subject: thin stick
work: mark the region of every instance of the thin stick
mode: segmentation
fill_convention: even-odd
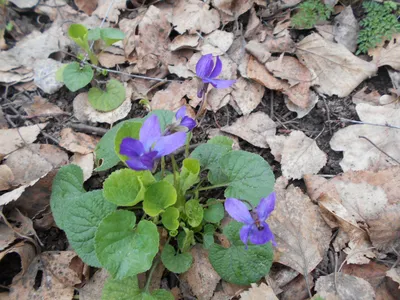
[[[76,123],[69,123],[68,125],[72,128],[77,130],[78,131],[94,134],[101,136],[102,136],[108,132],[108,130],[104,128],[96,127],[84,124]]]
[[[340,121],[344,122],[348,122],[357,124],[370,125],[375,126],[386,127],[396,129],[400,129],[400,127],[394,125],[388,124],[379,124],[366,122],[353,120],[344,118],[340,118]]]
[[[370,143],[377,149],[388,157],[395,161],[398,164],[400,164],[400,162],[394,158],[386,152],[378,147],[375,143],[374,143],[368,138],[364,136],[359,136],[359,138],[361,138],[365,139]]]
[[[274,92],[275,91],[271,90],[270,95],[271,95],[270,100],[270,116],[271,120],[273,120],[274,112]]]
[[[327,111],[327,115],[329,130],[331,136],[333,133],[331,123],[329,106],[328,105],[325,98],[323,96],[323,101],[325,105]]]

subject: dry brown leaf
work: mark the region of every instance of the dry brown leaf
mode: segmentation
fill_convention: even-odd
[[[366,85],[365,87],[361,89],[361,90],[354,94],[352,98],[352,102],[355,104],[363,103],[375,106],[380,105],[380,98],[381,96],[377,90],[374,90],[369,93],[365,93],[368,88]]]
[[[153,110],[158,109],[162,109],[174,111],[178,110],[182,106],[186,104],[186,100],[184,98],[185,95],[192,90],[197,92],[197,86],[194,80],[187,80],[182,83],[175,81],[171,83],[165,90],[161,90],[155,93],[151,101],[151,106]]]
[[[293,112],[297,112],[297,118],[302,118],[308,114],[315,106],[318,102],[319,101],[319,97],[316,93],[311,90],[310,89],[308,104],[305,108],[300,107],[295,104],[290,100],[288,96],[285,95],[284,98],[285,104],[288,109]]]
[[[272,287],[274,291],[277,295],[281,293],[284,290],[280,289],[286,286],[296,278],[299,274],[296,270],[280,264],[274,264],[271,269],[269,274],[265,277],[266,282]]]
[[[398,237],[400,233],[400,203],[396,187],[399,180],[399,176],[400,167],[396,166],[375,172],[371,171],[348,171],[330,180],[324,180],[318,176],[306,176],[304,177],[308,192],[312,200],[319,201],[322,195],[326,198],[331,198],[329,202],[325,201],[324,205],[331,203],[336,203],[337,208],[329,210],[336,214],[334,222],[340,221],[339,225],[345,231],[347,230],[349,234],[353,234],[344,226],[363,227],[368,234],[372,242],[373,246],[387,252],[391,252],[396,248],[400,246],[400,241]]]
[[[321,261],[329,247],[331,236],[331,230],[320,215],[318,206],[313,204],[306,194],[305,196],[300,189],[291,185],[286,188],[288,181],[283,176],[276,180],[275,189],[277,195],[276,206],[274,211],[269,218],[268,222],[275,237],[277,245],[275,249],[277,252],[277,262],[290,267],[302,274],[306,275],[312,271]]]
[[[187,34],[182,34],[184,35],[179,35],[173,39],[171,43],[169,45],[169,49],[172,51],[176,51],[178,50],[187,48],[192,49],[197,47],[199,43],[200,37],[196,34],[191,34],[193,35]]]
[[[21,271],[17,274],[15,275],[14,280],[19,280],[25,273],[28,269],[28,268],[35,257],[36,253],[36,249],[35,248],[31,243],[27,243],[22,241],[5,250],[1,252],[0,253],[0,261],[4,259],[4,260],[11,259],[7,256],[12,255],[17,255],[20,261]]]
[[[52,170],[68,163],[68,155],[56,146],[48,144],[31,144],[10,154],[6,159],[4,164],[10,167],[14,175],[14,180],[12,183],[13,186],[24,185],[30,185],[32,181],[38,180],[43,177]]]
[[[126,8],[126,1],[124,0],[98,0],[98,4],[96,9],[93,11],[93,15],[99,16],[97,17],[102,20],[102,19],[106,18],[108,21],[116,23],[118,22],[119,16],[121,14],[120,10],[125,10]]]
[[[200,47],[201,53],[204,55],[209,54],[213,54],[214,56],[218,55],[222,55],[226,53],[228,51],[232,44],[234,39],[234,35],[232,32],[228,32],[220,30],[216,30],[211,33],[205,36]]]
[[[399,291],[396,283],[390,279],[386,277],[389,269],[387,266],[372,261],[366,265],[345,265],[341,270],[343,273],[361,278],[369,282],[374,289],[376,294],[376,300],[394,300],[400,298],[400,291]]]
[[[207,107],[208,110],[211,110],[215,112],[226,105],[231,101],[232,97],[231,92],[232,92],[232,88],[221,89],[211,88],[206,95]],[[193,101],[190,103],[192,104],[195,102]]]
[[[71,164],[75,164],[79,166],[80,166],[83,171],[83,175],[84,181],[88,180],[92,175],[94,167],[94,154],[92,153],[85,154],[75,153],[71,158]]]
[[[339,15],[335,17],[334,21],[333,32],[335,40],[339,43],[345,46],[349,51],[354,52],[357,48],[357,42],[358,34],[360,27],[355,17],[351,6],[347,6]]]
[[[99,0],[74,0],[75,5],[77,6],[79,10],[81,10],[87,14],[90,15],[96,10]]]
[[[174,2],[174,6],[172,20],[172,24],[174,25],[174,29],[179,33],[182,34],[186,31],[195,34],[197,30],[206,34],[210,33],[215,30],[220,26],[220,19],[218,11],[213,8],[210,9],[210,5],[199,0],[178,0]]]
[[[353,300],[375,300],[375,293],[372,287],[368,282],[363,279],[353,276],[340,273],[337,273],[319,277],[316,282],[315,289],[321,297],[325,298],[327,296],[331,294],[337,294],[340,299]]]
[[[90,278],[90,279],[79,291],[79,299],[82,300],[97,300],[101,299],[102,291],[104,285],[108,277],[110,276],[108,272],[104,268],[99,270]]]
[[[313,33],[305,38],[297,44],[296,54],[300,61],[312,72],[312,84],[315,85],[318,92],[330,95],[336,94],[340,97],[348,96],[363,80],[370,77],[376,73],[378,67],[373,63],[364,61],[354,55],[342,45],[333,43],[323,39],[320,35]]]
[[[386,65],[390,66],[396,70],[400,71],[400,34],[396,34],[385,48],[384,45],[383,45],[379,47],[372,50],[370,54],[374,55],[373,56],[373,60],[379,68],[380,67]]]
[[[288,137],[283,135],[273,135],[275,136],[271,136],[267,137],[267,142],[271,150],[271,154],[273,154],[274,158],[277,162],[281,162],[283,149],[284,149],[285,141],[286,141]]]
[[[222,127],[221,130],[224,132],[237,136],[258,147],[263,148],[268,148],[267,137],[270,136],[274,136],[276,132],[276,125],[274,121],[272,121],[268,115],[262,112],[256,112],[254,113],[240,118],[236,120],[236,122],[229,126]]]
[[[50,103],[47,99],[43,98],[40,96],[34,96],[33,99],[33,103],[28,103],[23,105],[23,108],[27,114],[27,117],[30,118],[38,117],[46,119],[49,117],[67,114],[67,113],[60,109],[57,105]]]
[[[333,25],[327,24],[323,25],[315,25],[315,28],[320,35],[325,39],[329,41],[334,42],[334,36],[333,29],[334,31]]]
[[[83,133],[74,132],[71,128],[64,128],[61,132],[61,139],[59,145],[67,150],[71,152],[77,153],[85,155],[86,154],[92,153],[95,149],[99,139],[88,135]]]
[[[193,263],[190,269],[186,272],[180,275],[180,279],[188,283],[193,293],[198,299],[202,299],[207,300],[211,298],[217,285],[221,278],[212,267],[209,261],[208,256],[208,252],[200,245],[195,245],[190,251],[193,257]]]
[[[296,46],[295,42],[293,41],[289,32],[289,30],[285,29],[278,34],[273,36],[267,36],[266,40],[263,43],[267,50],[271,53],[284,53],[282,52],[290,53],[294,53]]]
[[[285,82],[274,77],[267,69],[264,65],[257,61],[257,59],[252,56],[250,56],[247,66],[247,76],[252,79],[261,84],[269,89],[281,91],[289,87],[288,83]]]
[[[42,129],[45,128],[48,123],[37,124],[18,128],[8,129],[0,129],[0,139],[2,142],[0,145],[0,159],[4,158],[5,156],[22,147],[29,144],[33,143],[36,139]]]
[[[22,235],[23,236],[35,236],[38,241],[39,239],[34,228],[33,227],[33,221],[29,218],[25,216],[16,208],[15,208],[7,214],[7,219],[13,227],[14,231],[18,234]]]
[[[264,283],[261,283],[258,287],[257,284],[252,284],[251,288],[247,291],[245,291],[240,294],[241,298],[239,299],[248,300],[256,300],[263,299],[274,300],[278,300],[271,287],[270,287]]]
[[[74,115],[79,121],[84,122],[90,121],[91,122],[95,122],[113,124],[117,121],[126,117],[129,113],[131,109],[132,105],[131,99],[132,91],[131,86],[125,86],[126,94],[126,100],[116,109],[112,111],[108,112],[100,112],[94,109],[90,104],[88,100],[88,93],[84,93],[78,94],[75,98],[73,102]]]
[[[61,62],[54,60],[50,58],[44,59],[37,59],[33,65],[34,73],[34,81],[35,85],[48,94],[52,94],[59,90],[64,84],[63,82],[57,81],[56,76],[57,70],[63,65]]]
[[[16,237],[13,230],[8,226],[2,223],[0,223],[0,253],[12,243],[13,243],[16,238]]]
[[[242,14],[248,11],[253,6],[254,2],[254,0],[212,0],[213,7],[217,8],[219,10],[228,15],[236,18],[240,16]]]
[[[107,52],[103,52],[98,55],[99,62],[103,67],[108,68],[112,68],[119,64],[121,64],[125,63],[126,59],[125,59],[124,55],[118,55],[111,53]]]
[[[263,64],[267,62],[267,60],[271,57],[271,53],[265,48],[263,44],[258,42],[254,40],[251,40],[245,47],[245,49],[252,55],[261,63]]]
[[[14,180],[14,176],[11,169],[6,165],[0,165],[0,191],[2,191],[10,189],[12,187],[12,183]]]
[[[336,151],[344,151],[343,156],[343,160],[339,163],[344,171],[353,170],[366,170],[370,169],[377,170],[386,168],[397,164],[400,159],[400,153],[398,150],[400,147],[400,131],[395,128],[391,128],[383,126],[377,126],[364,124],[351,125],[335,133],[330,142],[331,148]],[[400,110],[384,106],[373,106],[361,103],[356,105],[356,110],[361,121],[374,124],[400,126]],[[359,136],[367,137],[371,142],[363,138]]]
[[[17,7],[22,8],[31,8],[36,5],[37,5],[37,1],[35,0],[10,0],[8,1],[16,5]]]
[[[396,268],[392,268],[386,272],[386,276],[387,276],[400,285],[400,272],[400,268],[398,267],[394,267]],[[399,290],[400,288],[400,286],[399,285]]]
[[[261,102],[265,89],[263,86],[255,82],[250,81],[245,79],[241,77],[235,83],[232,87],[233,89],[231,95],[232,95],[232,99],[236,104],[239,109],[239,114],[247,115],[251,113]]]
[[[308,299],[309,295],[309,289],[312,289],[314,286],[314,282],[312,274],[308,274],[307,277],[307,281],[306,281],[304,276],[302,275],[297,276],[297,277],[286,285],[287,286],[282,287],[283,291],[282,292],[279,296],[280,296],[280,300],[304,299]]]

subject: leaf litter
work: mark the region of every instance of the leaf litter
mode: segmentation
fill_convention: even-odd
[[[84,180],[93,188],[101,187],[98,182],[102,175],[93,171],[95,157],[93,153],[98,139],[92,136],[97,127],[103,130],[128,117],[142,117],[148,108],[135,100],[149,101],[151,109],[166,109],[175,111],[185,104],[193,117],[201,101],[196,96],[195,66],[202,54],[220,55],[224,68],[220,78],[237,80],[233,87],[226,89],[209,89],[206,94],[206,112],[203,128],[195,128],[193,139],[198,143],[206,142],[206,135],[227,135],[235,138],[235,149],[242,148],[261,153],[273,166],[277,177],[276,190],[278,194],[277,208],[270,218],[271,228],[277,238],[275,269],[266,280],[251,287],[232,287],[214,274],[203,249],[192,248],[195,264],[187,273],[181,275],[189,288],[185,290],[185,283],[171,286],[161,271],[153,285],[170,287],[178,297],[187,295],[201,299],[238,296],[244,299],[276,299],[311,298],[309,292],[314,286],[317,294],[328,299],[350,299],[356,295],[360,299],[389,299],[391,287],[398,288],[399,274],[396,259],[400,250],[398,242],[400,212],[395,189],[398,184],[398,104],[399,86],[396,77],[399,66],[398,35],[369,52],[371,59],[355,55],[359,18],[353,7],[331,1],[337,13],[326,24],[316,26],[318,33],[304,32],[300,34],[290,26],[290,10],[301,1],[278,1],[266,6],[264,1],[196,0],[147,4],[142,1],[131,1],[135,11],[127,9],[125,1],[96,0],[74,1],[80,12],[66,4],[58,8],[39,4],[34,11],[47,15],[52,22],[43,31],[34,30],[20,41],[16,40],[8,50],[1,53],[0,81],[6,84],[34,83],[35,94],[29,89],[25,91],[33,101],[21,105],[9,100],[0,102],[0,135],[2,140],[0,174],[0,205],[10,222],[21,223],[20,234],[27,236],[27,240],[1,222],[2,260],[8,260],[11,252],[20,255],[23,268],[11,286],[10,298],[59,295],[59,299],[71,299],[77,286],[85,282],[84,267],[80,262],[71,272],[71,264],[75,254],[65,251],[40,255],[34,260],[35,250],[29,243],[36,233],[55,226],[48,208],[52,179],[60,166],[69,163],[79,164],[84,171]],[[90,28],[98,26],[105,20],[104,26],[119,28],[127,34],[123,42],[109,47],[99,57],[101,66],[121,73],[113,75],[125,83],[126,99],[116,110],[104,114],[90,107],[86,92],[67,95],[61,83],[55,80],[54,71],[64,62],[71,59],[64,52],[73,44],[66,36],[65,18],[85,24]],[[102,289],[102,284],[94,281],[96,274],[80,292],[80,298],[99,299],[91,293]],[[49,285],[45,282],[35,291],[33,282],[39,271],[48,275]],[[70,117],[89,128],[87,132],[72,132]],[[385,86],[379,86],[372,77],[384,73]],[[336,257],[345,256],[341,267],[334,269]],[[65,279],[53,273],[59,269],[68,274]],[[389,262],[387,267],[377,261],[383,257]],[[141,74],[151,79],[133,78],[135,74]],[[27,2],[26,9],[34,7]],[[59,263],[50,262],[59,258]]]

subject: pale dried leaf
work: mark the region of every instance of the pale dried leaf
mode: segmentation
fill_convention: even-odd
[[[363,279],[353,276],[345,274],[339,273],[324,276],[319,277],[316,283],[315,288],[319,295],[323,298],[330,294],[338,294],[340,299],[353,300],[375,300],[375,292],[372,287],[368,282]]]
[[[314,282],[312,274],[308,274],[307,277],[308,282],[306,281],[304,276],[302,275],[297,276],[297,277],[282,288],[283,292],[279,295],[281,300],[304,299],[308,299],[309,295],[308,291],[314,287]]]
[[[0,165],[0,191],[2,191],[10,189],[12,187],[12,183],[14,180],[14,176],[11,169],[6,165]]]
[[[275,135],[276,131],[276,125],[274,121],[272,121],[268,115],[262,112],[257,112],[240,118],[236,120],[236,122],[229,126],[222,127],[221,130],[223,131],[239,137],[256,146],[262,148],[268,148],[267,137]]]
[[[175,74],[179,77],[184,78],[190,78],[195,76],[195,73],[194,73],[187,68],[186,63],[182,63],[182,64],[175,65],[173,66],[169,65],[168,67],[168,71],[173,74]]]
[[[305,108],[298,106],[289,99],[289,97],[285,95],[284,99],[286,107],[291,111],[297,113],[297,118],[302,118],[308,114],[315,106],[318,102],[319,101],[319,97],[316,93],[311,90],[310,89],[308,104]]]
[[[269,146],[271,150],[271,154],[273,154],[274,158],[277,162],[281,162],[283,149],[284,149],[285,142],[288,138],[288,136],[280,135],[271,135],[273,136],[268,136],[266,139]]]
[[[299,274],[297,271],[289,267],[280,264],[279,268],[272,268],[270,272],[266,277],[266,279],[267,283],[271,281],[272,281],[277,288],[282,288],[287,285],[296,278]],[[275,289],[273,285],[272,287],[274,289]],[[279,293],[274,292],[277,294]]]
[[[2,194],[0,197],[0,206],[3,205],[5,205],[9,203],[18,199],[24,192],[28,187],[35,184],[35,183],[39,180],[37,179],[29,183],[29,184],[21,186],[22,187],[17,188],[10,192]]]
[[[169,45],[169,49],[172,51],[176,51],[178,50],[187,48],[192,49],[198,46],[200,38],[197,34],[191,34],[193,35],[187,34],[182,34],[184,35],[179,35],[173,39],[173,40]]]
[[[369,93],[365,93],[368,88],[366,85],[365,87],[361,89],[361,90],[354,94],[352,98],[352,102],[355,104],[363,103],[375,106],[380,105],[380,98],[381,96],[377,90],[374,90]]]
[[[333,25],[327,24],[323,25],[315,25],[315,28],[322,37],[327,40],[331,42],[334,42],[334,36],[333,29],[334,31]]]
[[[56,74],[58,69],[63,65],[61,62],[54,60],[50,58],[44,59],[37,59],[34,64],[33,69],[34,67],[34,82],[36,85],[38,87],[46,93],[48,94],[52,94],[59,90],[64,84],[64,83],[56,80]]]
[[[388,271],[386,272],[386,276],[390,277],[391,279],[399,284],[400,284],[400,267],[395,267],[397,268],[392,268]],[[400,290],[400,285],[399,288]]]
[[[33,99],[33,103],[29,103],[25,104],[22,106],[26,113],[28,118],[40,117],[45,119],[50,117],[67,114],[67,113],[60,109],[57,105],[50,103],[47,99],[43,98],[40,96],[34,96]]]
[[[250,81],[245,79],[241,77],[235,83],[232,87],[233,89],[231,95],[232,95],[232,99],[236,104],[240,110],[241,114],[246,115],[250,114],[261,102],[265,89],[263,86],[255,82]]]
[[[2,223],[0,223],[0,252],[4,250],[6,248],[12,243],[13,243],[16,238],[17,238],[14,233],[14,232],[11,228],[6,225]]]
[[[219,30],[216,30],[211,33],[205,36],[204,35],[204,40],[202,40],[202,44],[200,48],[202,54],[204,55],[209,54],[213,54],[214,56],[218,55],[222,55],[226,53],[231,46],[233,42],[234,38],[234,34],[232,32],[228,32]]]
[[[221,278],[220,277],[213,268],[208,258],[208,252],[200,245],[195,245],[190,251],[193,257],[193,263],[190,269],[186,272],[180,275],[180,279],[188,283],[193,293],[198,299],[202,299],[207,300],[211,298],[217,285]]]
[[[378,67],[386,65],[390,66],[396,70],[400,71],[400,34],[396,34],[392,39],[386,47],[385,49],[384,45],[383,45],[373,50],[372,55],[373,53],[373,60],[376,64]]]
[[[212,0],[213,7],[214,7],[221,11],[230,16],[238,17],[242,14],[248,11],[253,6],[254,2],[254,0]]]
[[[93,152],[99,140],[96,138],[83,133],[74,132],[71,128],[64,128],[61,132],[61,139],[59,145],[67,150],[71,152],[77,153],[85,155]]]
[[[377,170],[386,168],[398,164],[395,160],[400,161],[400,153],[398,150],[400,147],[400,130],[383,126],[378,126],[363,124],[358,125],[351,125],[335,133],[330,142],[331,148],[336,151],[344,151],[343,156],[343,160],[339,163],[344,171],[351,170],[363,170],[372,169]],[[373,106],[361,103],[356,106],[357,112],[361,121],[369,123],[385,125],[390,124],[394,126],[400,126],[400,110],[384,106]],[[364,138],[359,137],[364,136],[374,143],[381,151]],[[392,158],[388,157],[389,154]]]
[[[22,241],[5,250],[1,252],[0,253],[0,261],[4,259],[6,260],[8,255],[10,254],[15,255],[15,254],[19,257],[21,265],[21,270],[18,274],[17,273],[13,279],[14,280],[19,280],[25,273],[28,269],[28,268],[35,257],[36,253],[36,249],[31,243],[27,243]]]
[[[261,63],[263,64],[267,62],[267,60],[271,57],[271,53],[265,48],[263,44],[258,42],[254,40],[251,40],[245,47],[245,49],[252,55]]]
[[[323,39],[322,37],[314,33],[305,38],[297,44],[296,55],[300,60],[312,73],[312,84],[315,85],[318,92],[330,95],[336,94],[340,97],[348,96],[363,80],[370,77],[376,73],[378,67],[373,63],[364,61],[354,55],[342,45],[333,43]]]
[[[289,88],[289,84],[285,82],[274,77],[267,69],[264,65],[257,61],[257,59],[252,56],[250,56],[247,66],[247,76],[252,79],[261,84],[269,89],[281,91]]]
[[[87,14],[90,15],[94,12],[98,4],[99,0],[74,0],[75,5],[77,6],[79,10],[81,10]]]
[[[155,93],[151,101],[151,106],[153,110],[160,109],[175,111],[179,109],[179,108],[187,103],[184,97],[188,92],[193,91],[190,93],[197,91],[197,87],[194,80],[188,80],[183,82],[183,83],[175,81],[171,83],[165,90],[161,90]]]
[[[266,40],[263,43],[267,50],[271,53],[284,53],[282,52],[290,53],[294,53],[296,48],[296,44],[295,43],[291,37],[289,32],[286,28],[286,30],[284,30],[278,34],[273,36],[267,36]]]
[[[23,215],[17,208],[15,208],[7,214],[7,218],[11,225],[12,225],[15,232],[23,236],[35,236],[39,241],[39,239],[34,228],[33,227],[33,221],[29,218],[28,217]]]
[[[26,8],[31,8],[36,5],[37,5],[37,0],[10,0],[8,1],[14,4],[18,7],[23,9]]]
[[[339,15],[335,17],[334,21],[333,32],[335,40],[339,43],[345,46],[349,51],[354,52],[357,48],[357,41],[358,33],[360,29],[358,22],[355,17],[351,6],[347,6]]]
[[[126,8],[126,1],[124,0],[98,0],[98,4],[96,9],[93,11],[93,15],[94,15],[98,16],[101,20],[105,18],[109,21],[112,22],[117,23],[119,18],[120,13],[121,14],[120,10],[125,10]],[[112,5],[111,7],[109,6]]]
[[[174,28],[178,33],[182,34],[186,31],[189,31],[189,33],[195,33],[196,31],[200,31],[206,34],[210,33],[215,30],[220,26],[220,19],[218,11],[213,8],[210,9],[210,5],[199,0],[179,0],[174,2],[174,6],[172,19],[172,23],[175,27]]]
[[[103,67],[108,68],[113,68],[117,65],[125,63],[126,59],[125,59],[124,55],[118,55],[111,53],[107,52],[103,52],[98,55],[99,62]]]
[[[256,300],[263,299],[274,300],[278,300],[271,287],[267,286],[265,283],[261,283],[258,287],[257,284],[252,284],[252,287],[247,291],[242,292],[240,295],[242,300]]]
[[[0,129],[0,139],[2,142],[0,145],[0,159],[18,149],[26,145],[33,143],[36,139],[42,129],[46,127],[47,123],[43,123],[39,124],[33,125],[17,128],[9,129]]]
[[[276,206],[274,211],[268,219],[268,223],[271,229],[274,234],[277,245],[275,249],[277,252],[277,262],[290,267],[302,274],[306,275],[312,271],[321,261],[329,247],[331,235],[331,230],[320,215],[318,206],[312,203],[308,196],[304,195],[300,189],[291,185],[286,189],[288,181],[283,176],[276,180],[275,189],[277,195]]]
[[[126,117],[129,113],[132,107],[132,103],[130,98],[132,93],[132,88],[129,86],[125,87],[126,91],[126,100],[116,109],[112,111],[108,112],[100,112],[94,109],[90,104],[88,100],[88,94],[84,93],[78,94],[75,98],[73,102],[74,115],[79,121],[84,122],[90,121],[91,122],[95,122],[113,124],[117,121]]]
[[[91,177],[93,172],[94,166],[94,154],[92,153],[85,154],[75,153],[71,158],[71,164],[75,164],[79,166],[83,171],[84,177],[83,175],[84,181],[85,181]]]
[[[99,269],[93,276],[79,291],[79,299],[84,300],[96,300],[101,299],[102,291],[104,285],[108,277],[110,276],[106,269]]]
[[[232,88],[220,89],[213,88],[208,91],[208,92],[205,99],[206,99],[207,103],[207,109],[211,110],[215,112],[226,105],[231,101],[232,97],[231,92],[232,92]]]

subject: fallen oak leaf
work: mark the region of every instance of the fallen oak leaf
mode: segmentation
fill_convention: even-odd
[[[255,82],[250,81],[240,77],[234,84],[232,87],[232,91],[231,93],[232,97],[232,101],[236,104],[239,109],[239,112],[244,115],[248,115],[260,104],[265,91],[265,88],[261,85]]]

